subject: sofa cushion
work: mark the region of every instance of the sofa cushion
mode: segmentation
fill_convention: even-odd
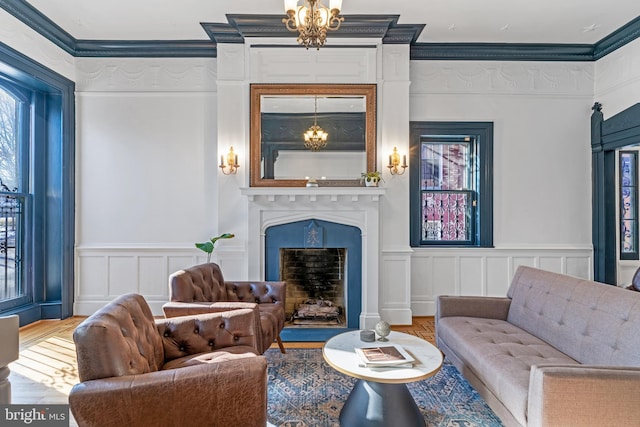
[[[526,413],[528,401],[528,392],[530,369],[532,365],[557,364],[577,364],[577,362],[520,328],[502,320],[470,317],[445,317],[438,320],[438,336],[481,381],[499,397],[521,425],[526,425]]]
[[[640,293],[630,292],[623,289],[578,278],[527,267],[519,267],[508,291],[508,296],[512,298],[507,321],[540,338],[577,361],[584,364],[624,366],[640,366],[640,322]]]

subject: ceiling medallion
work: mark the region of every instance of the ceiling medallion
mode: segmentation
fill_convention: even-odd
[[[308,149],[312,151],[318,151],[326,147],[327,143],[328,133],[324,131],[321,127],[317,125],[317,95],[314,99],[314,123],[304,134],[304,146]]]
[[[297,40],[299,44],[303,45],[308,49],[310,46],[318,48],[325,45],[327,30],[334,31],[338,29],[345,18],[340,16],[342,0],[330,0],[330,7],[326,7],[318,0],[304,0],[302,6],[298,6],[298,0],[284,0],[285,11],[288,16],[281,20],[289,31],[299,33]]]

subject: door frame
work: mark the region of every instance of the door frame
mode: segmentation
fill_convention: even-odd
[[[604,121],[602,110],[602,104],[596,102],[592,108],[591,123],[592,173],[592,237],[594,257],[594,280],[613,285],[617,285],[617,232],[618,222],[616,210],[616,154],[618,149],[631,145],[640,144],[640,102]]]

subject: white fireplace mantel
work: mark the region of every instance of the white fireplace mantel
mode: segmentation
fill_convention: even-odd
[[[365,198],[370,198],[375,201],[378,201],[380,196],[385,195],[386,189],[381,187],[281,187],[253,187],[249,188],[241,188],[241,194],[247,196],[250,202],[254,201],[257,197],[263,197],[272,203],[279,196],[287,197],[290,201],[294,202],[298,198],[314,201],[321,199],[327,199],[331,202],[336,202],[340,199],[349,197],[352,201],[356,202]]]
[[[360,314],[360,328],[372,328],[380,320],[379,307],[380,212],[380,200],[387,190],[383,187],[253,187],[241,189],[241,194],[247,196],[249,217],[248,226],[248,258],[259,262],[249,262],[249,279],[264,280],[265,274],[265,234],[268,227],[304,220],[315,219],[353,226],[361,229],[362,245],[362,310]]]

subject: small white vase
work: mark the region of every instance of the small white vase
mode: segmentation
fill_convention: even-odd
[[[376,180],[366,180],[365,178],[365,186],[368,187],[377,187],[378,185],[378,181]]]

